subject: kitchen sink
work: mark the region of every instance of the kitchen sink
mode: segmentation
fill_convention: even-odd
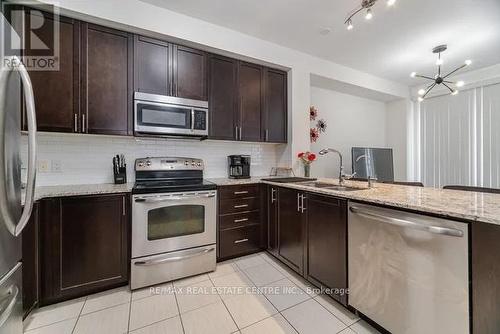
[[[309,187],[319,188],[332,190],[339,191],[352,191],[365,190],[362,188],[350,187],[346,186],[342,186],[329,183],[319,182],[304,182],[302,183],[298,183],[298,184]]]
[[[294,183],[307,181],[309,182],[317,180],[315,179],[308,178],[302,177],[284,177],[280,178],[278,177],[276,178],[265,178],[261,180],[266,181],[267,181],[279,183]]]

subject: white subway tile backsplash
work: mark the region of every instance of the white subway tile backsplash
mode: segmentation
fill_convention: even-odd
[[[206,166],[205,173],[206,178],[227,177],[227,156],[233,154],[246,154],[251,155],[251,176],[259,176],[268,175],[272,167],[283,164],[281,155],[285,149],[283,145],[213,141],[170,140],[150,138],[139,138],[47,133],[39,133],[37,137],[38,160],[46,160],[59,162],[61,171],[53,172],[51,166],[48,167],[49,172],[37,173],[37,186],[50,185],[106,183],[113,182],[112,167],[112,157],[117,154],[124,154],[127,161],[127,176],[129,182],[134,181],[134,159],[152,156],[178,156],[200,158],[204,160]],[[27,158],[27,137],[23,135],[21,150],[24,166]]]

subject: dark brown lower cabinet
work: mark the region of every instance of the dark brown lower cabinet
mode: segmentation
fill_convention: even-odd
[[[23,294],[22,298],[23,302],[23,316],[26,317],[32,310],[38,306],[39,300],[39,245],[38,238],[39,232],[38,207],[38,203],[35,203],[32,212],[30,220],[22,232],[22,241],[23,285],[22,290]]]
[[[40,304],[45,305],[77,297],[123,285],[128,283],[130,258],[129,241],[130,218],[129,217],[130,199],[128,194],[114,194],[110,195],[72,197],[58,198],[43,200],[40,207],[40,248],[41,270],[41,297]]]
[[[305,275],[307,279],[316,285],[325,288],[328,294],[329,294],[338,301],[347,306],[347,213],[347,201],[323,196],[309,194],[307,202],[307,255]]]
[[[500,262],[497,255],[500,254],[500,226],[496,225],[474,222],[471,225],[471,264],[472,270],[471,274],[472,328],[472,333],[477,334],[493,334],[500,333]]]
[[[278,232],[278,257],[290,267],[300,274],[303,274],[304,262],[304,224],[306,215],[301,208],[303,201],[301,196],[306,195],[296,190],[285,188],[279,188],[278,217],[279,221]]]

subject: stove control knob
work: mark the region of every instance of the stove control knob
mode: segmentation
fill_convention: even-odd
[[[196,164],[193,160],[191,163],[192,166],[195,166]]]
[[[151,161],[148,160],[146,163],[146,164],[148,167],[151,166]]]
[[[143,167],[144,165],[144,163],[143,162],[139,162],[138,165],[139,167]]]
[[[199,163],[198,161],[197,166],[200,167],[201,165],[200,161]]]
[[[189,164],[188,160],[187,162],[186,160],[184,163],[185,166],[188,166]]]

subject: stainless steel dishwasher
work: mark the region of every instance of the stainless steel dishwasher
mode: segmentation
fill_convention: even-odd
[[[468,224],[352,202],[349,202],[348,223],[348,250],[349,304],[387,330],[395,334],[461,334],[469,333],[469,313]]]

